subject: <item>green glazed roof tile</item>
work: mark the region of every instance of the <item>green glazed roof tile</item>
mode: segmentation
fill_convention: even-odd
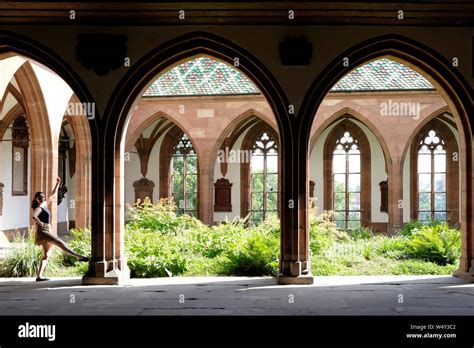
[[[205,57],[200,57],[183,63],[167,71],[151,84],[144,94],[147,97],[176,96],[211,95],[232,95],[255,94],[261,94],[256,86],[245,76],[237,70],[230,66],[221,62]]]
[[[200,57],[185,62],[167,71],[151,84],[144,94],[145,97],[179,96],[230,95],[261,94],[254,83],[236,69],[224,63],[205,57]],[[330,91],[335,92],[366,91],[402,90],[434,90],[433,85],[417,72],[404,65],[390,59],[382,58],[363,65],[351,71],[336,83]]]
[[[335,92],[360,91],[405,90],[430,90],[434,89],[432,84],[417,72],[404,65],[392,60],[386,58],[382,58],[368,63],[357,68],[350,72],[337,82],[330,91]]]

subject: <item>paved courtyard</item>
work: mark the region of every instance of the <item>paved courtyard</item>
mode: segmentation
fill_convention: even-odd
[[[129,284],[121,286],[82,286],[80,278],[54,278],[50,281],[37,283],[33,278],[0,278],[0,315],[7,315],[389,315],[398,316],[421,315],[474,315],[474,284],[468,284],[460,279],[448,276],[345,276],[343,277],[315,277],[315,285],[303,286],[279,286],[274,278],[260,277],[185,277],[150,279],[132,279]]]

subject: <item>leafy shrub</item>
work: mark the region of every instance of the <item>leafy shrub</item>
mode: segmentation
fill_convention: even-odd
[[[160,233],[127,228],[125,242],[129,269],[130,267],[131,277],[145,278],[150,277],[161,277],[179,275],[183,274],[187,269],[187,263],[186,256],[182,251],[182,246],[179,239]]]
[[[368,240],[374,237],[374,233],[371,229],[367,228],[358,228],[360,229],[356,229],[347,231],[347,233],[351,239],[356,240]]]
[[[313,255],[320,254],[328,250],[335,242],[340,241],[347,241],[349,238],[348,234],[344,231],[338,230],[335,224],[332,220],[332,212],[324,212],[316,218],[310,221],[310,228],[309,233],[310,243],[309,247]]]
[[[0,277],[30,277],[35,276],[41,260],[43,256],[42,248],[37,247],[34,243],[35,237],[34,227],[31,227],[29,233],[26,237],[18,234],[14,237],[11,243],[11,248],[9,249],[5,259],[1,260],[0,265]],[[53,270],[57,268],[54,262],[51,260],[48,264],[48,268]]]
[[[175,207],[173,202],[163,198],[155,206],[147,199],[143,202],[137,202],[128,212],[128,221],[125,227],[125,245],[131,277],[161,277],[181,275],[188,270],[188,258],[198,249],[205,249],[205,241],[209,228],[194,217],[187,215],[178,215],[174,212]],[[200,243],[199,237],[203,239]]]
[[[182,276],[214,276],[220,272],[220,267],[222,256],[218,256],[214,258],[208,258],[198,254],[193,255],[187,255],[187,272]]]
[[[409,244],[410,256],[427,260],[441,265],[452,264],[460,257],[461,239],[461,234],[459,230],[449,228],[449,226],[445,223],[439,223],[433,226],[426,225],[413,232]]]
[[[134,206],[129,208],[127,214],[128,219],[127,224],[131,229],[138,229],[145,231],[168,233],[176,232],[179,228],[195,227],[198,220],[186,215],[178,216],[175,212],[175,206],[174,202],[167,199],[161,199],[159,203],[154,205],[149,199],[146,199],[142,202],[138,201]]]
[[[265,276],[263,275],[276,276],[278,273],[278,265],[280,250],[279,227],[278,229],[279,222],[275,219],[265,221],[258,226],[247,229],[242,237],[233,247],[225,251],[224,256],[221,260],[220,273],[228,275],[249,276]]]
[[[329,235],[328,235],[324,229],[318,228],[319,226],[311,224],[310,227],[310,237],[309,246],[310,250],[313,255],[320,254],[328,250],[333,243],[333,241]]]
[[[435,227],[439,225],[443,225],[447,224],[443,221],[438,220],[434,219],[432,219],[425,223],[416,220],[405,223],[404,227],[402,231],[400,231],[400,234],[404,236],[410,236],[425,226],[431,227]]]
[[[237,219],[231,222],[227,221],[216,226],[200,228],[201,229],[193,229],[191,233],[193,237],[192,240],[194,251],[200,253],[204,256],[209,258],[213,258],[222,254],[224,251],[237,248],[246,232],[246,219]]]
[[[155,205],[146,200],[143,204],[137,203],[129,212],[129,220],[126,225],[125,243],[130,271],[132,277],[148,277],[181,275],[190,272],[194,274],[200,271],[207,273],[211,270],[216,273],[224,274],[257,275],[277,274],[278,266],[279,244],[279,221],[274,219],[266,221],[256,227],[247,227],[247,219],[237,219],[229,221],[210,227],[201,223],[198,219],[185,215],[176,215],[171,202],[164,200]],[[198,263],[191,266],[190,262]]]
[[[409,237],[410,236],[414,233],[412,232],[415,231],[419,229],[423,226],[423,223],[419,221],[415,220],[416,221],[411,221],[404,224],[404,228],[400,232],[401,235]]]
[[[371,239],[366,242],[374,245],[373,250],[375,254],[386,257],[396,259],[406,258],[408,254],[409,256],[408,238],[400,235],[396,236],[376,235]]]

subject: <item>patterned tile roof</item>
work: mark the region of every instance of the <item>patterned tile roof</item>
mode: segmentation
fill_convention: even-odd
[[[368,63],[353,70],[337,82],[330,91],[335,92],[364,91],[402,90],[421,90],[434,89],[433,85],[417,72],[404,65],[392,60],[386,58],[382,58]]]
[[[231,95],[254,94],[261,94],[256,86],[245,76],[236,69],[224,63],[205,57],[200,57],[185,62],[167,71],[151,84],[145,92],[143,96],[148,97],[175,96],[214,95]]]

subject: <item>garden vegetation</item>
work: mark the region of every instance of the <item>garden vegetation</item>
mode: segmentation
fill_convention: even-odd
[[[230,275],[245,276],[277,276],[279,271],[278,264],[280,249],[280,227],[277,218],[269,219],[256,226],[251,225],[246,218],[223,222],[215,226],[207,226],[194,217],[176,214],[173,204],[166,200],[162,200],[154,205],[147,201],[135,205],[129,209],[125,229],[125,250],[131,277],[152,277]],[[433,221],[426,225],[416,222],[408,223],[398,235],[390,236],[374,233],[367,229],[343,231],[337,229],[332,221],[330,212],[325,212],[310,221],[310,255],[313,275],[351,275],[452,274],[458,267],[461,245],[460,230],[451,228],[445,222]],[[0,277],[30,277],[35,275],[41,256],[41,249],[34,245],[34,232],[27,237],[16,236],[6,257],[0,261]],[[88,265],[56,249],[47,269],[47,276],[80,276],[86,274]],[[91,239],[90,229],[73,229],[68,244],[80,254],[90,255]]]

